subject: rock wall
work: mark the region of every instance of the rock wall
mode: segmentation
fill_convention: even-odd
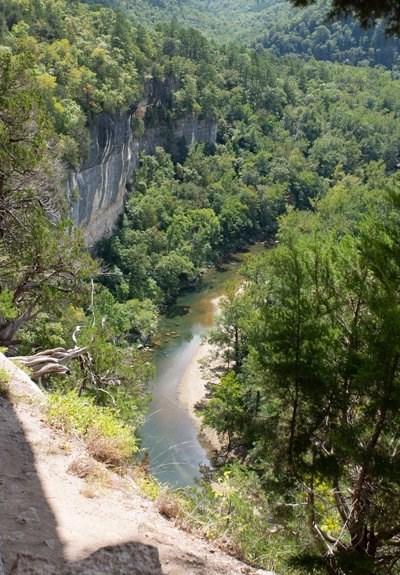
[[[152,154],[157,146],[163,146],[173,155],[177,155],[181,146],[196,142],[213,143],[216,139],[217,122],[212,119],[201,119],[194,117],[178,120],[172,128],[162,125],[146,130],[141,137],[136,137],[132,128],[134,121],[149,106],[147,98],[134,111],[120,115],[100,114],[95,124],[90,127],[90,150],[88,158],[77,172],[71,174],[67,186],[71,208],[71,217],[75,224],[82,227],[87,244],[90,248],[100,239],[110,235],[114,226],[123,210],[127,183],[138,166],[140,152]],[[161,101],[156,90],[150,97],[151,105],[159,106]]]

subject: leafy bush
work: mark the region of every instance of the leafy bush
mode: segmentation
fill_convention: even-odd
[[[114,467],[120,467],[129,462],[132,456],[138,449],[134,433],[134,429],[118,419],[118,411],[112,408],[96,406],[92,397],[79,397],[76,391],[72,390],[65,394],[57,392],[49,396],[49,403],[47,411],[47,420],[51,425],[68,433],[74,433],[85,440],[90,454],[96,459]]]
[[[288,561],[291,555],[296,554],[300,549],[293,536],[294,526],[284,516],[278,519],[274,517],[275,502],[271,501],[262,489],[260,480],[255,473],[235,463],[220,471],[218,477],[203,481],[199,487],[190,488],[184,492],[179,490],[174,492],[163,490],[159,495],[157,502],[160,513],[169,517],[174,517],[180,526],[191,531],[195,531],[212,540],[231,554],[252,564],[279,572],[296,574],[300,572],[290,568]]]

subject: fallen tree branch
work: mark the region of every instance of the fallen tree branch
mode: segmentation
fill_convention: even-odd
[[[64,364],[68,361],[80,357],[87,352],[87,347],[77,347],[67,350],[61,347],[50,350],[45,350],[29,356],[18,356],[11,359],[20,362],[23,366],[27,367],[32,371],[31,378],[35,380],[47,375],[54,374],[66,375],[69,374],[69,370]]]

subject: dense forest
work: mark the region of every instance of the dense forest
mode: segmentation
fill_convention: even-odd
[[[217,467],[201,486],[179,497],[197,527],[213,520],[207,536],[224,535],[241,558],[281,573],[399,574],[399,465],[398,444],[400,388],[399,241],[400,82],[397,78],[397,40],[384,40],[383,25],[364,34],[353,21],[325,25],[321,6],[294,12],[280,3],[234,4],[237,10],[226,11],[225,32],[210,23],[223,3],[178,3],[157,3],[0,0],[0,341],[10,355],[80,345],[80,361],[71,361],[69,377],[49,376],[42,383],[50,393],[49,421],[99,444],[101,436],[112,437],[117,445],[112,454],[96,453],[109,465],[120,465],[138,451],[136,433],[145,416],[152,367],[143,348],[157,332],[157,316],[168,309],[187,286],[193,286],[205,269],[259,239],[271,248],[245,265],[241,290],[227,288],[221,314],[209,338],[216,345],[219,375],[201,408],[204,422],[217,430],[224,448]],[[158,123],[169,126],[178,118],[211,118],[218,123],[216,143],[183,145],[174,159],[161,148],[142,160],[129,185],[125,211],[112,236],[98,244],[95,259],[89,255],[80,234],[69,219],[65,188],[66,173],[79,168],[88,153],[89,127],[99,113],[118,114],[140,101],[150,80],[168,81],[174,86],[164,106],[137,119],[133,129],[139,135]],[[226,41],[242,22],[245,41],[241,48]],[[260,15],[280,8],[280,15],[268,26]],[[186,28],[190,16],[206,34]],[[175,5],[184,24],[166,19],[176,14]]]
[[[399,62],[398,58],[400,45],[397,37],[387,36],[385,32],[386,22],[382,20],[373,28],[363,29],[355,19],[349,17],[343,20],[331,20],[327,18],[328,10],[327,3],[321,3],[302,10],[291,9],[281,10],[268,21],[264,20],[263,31],[256,37],[256,46],[268,48],[277,55],[290,55],[303,58],[313,58],[326,61],[335,61],[358,66],[384,66],[397,72]]]
[[[339,19],[330,17],[329,2],[323,0],[305,9],[299,9],[292,6],[285,0],[216,0],[205,2],[201,0],[158,0],[154,1],[134,0],[115,0],[103,3],[118,6],[136,23],[156,25],[160,22],[168,22],[172,19],[201,31],[205,35],[221,44],[228,44],[233,41],[260,50],[266,48],[278,55],[290,55],[304,59],[314,58],[318,60],[335,61],[358,66],[383,66],[397,71],[400,44],[397,36],[390,36],[386,34],[387,21],[381,18],[374,27],[363,29],[356,19],[350,17]]]

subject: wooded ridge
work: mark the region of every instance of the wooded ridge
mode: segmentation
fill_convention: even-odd
[[[244,266],[243,290],[227,288],[221,314],[209,338],[219,348],[218,379],[210,388],[202,416],[216,430],[224,447],[215,469],[206,474],[201,487],[184,493],[174,507],[176,515],[212,537],[225,537],[237,555],[262,567],[283,572],[346,575],[398,575],[400,559],[398,445],[400,331],[399,304],[399,232],[400,89],[394,41],[363,35],[350,21],[326,29],[315,20],[309,44],[306,24],[298,20],[299,41],[286,43],[294,28],[282,17],[272,34],[267,30],[244,46],[217,43],[212,37],[161,16],[153,27],[134,19],[129,3],[110,6],[62,0],[0,0],[0,340],[10,354],[29,364],[49,395],[51,423],[81,436],[100,460],[112,466],[128,464],[139,451],[137,435],[145,417],[152,366],[146,351],[157,331],[157,317],[171,308],[184,288],[193,287],[205,269],[258,240],[272,248]],[[68,217],[71,200],[86,213],[80,221],[95,223],[109,235],[96,246],[96,259],[89,255],[81,232]],[[86,172],[93,178],[92,197],[78,198]],[[360,67],[316,60],[310,56],[357,63]],[[304,50],[302,57],[276,56]],[[350,4],[363,20],[362,6]],[[184,2],[184,16],[195,4]],[[78,354],[78,361],[63,363]]]

